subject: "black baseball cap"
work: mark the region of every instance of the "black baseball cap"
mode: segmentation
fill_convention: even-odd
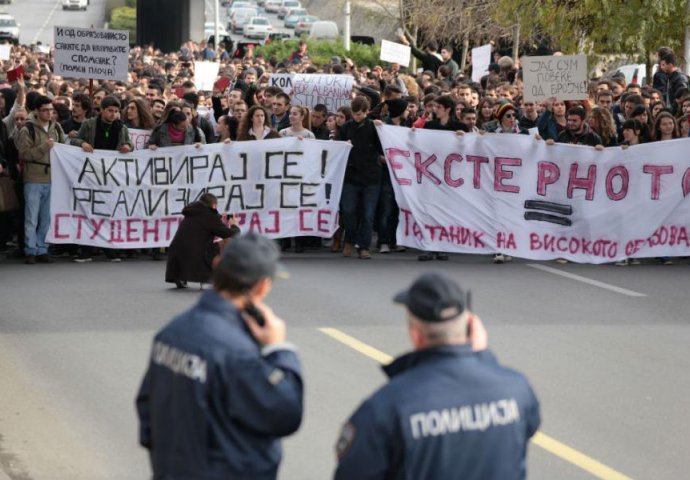
[[[426,322],[442,322],[454,319],[461,314],[467,307],[467,295],[453,279],[444,274],[436,272],[429,272],[418,277],[408,289],[400,292],[393,297],[394,302],[405,305],[415,317]]]
[[[267,237],[253,233],[248,233],[232,239],[222,254],[217,268],[225,270],[226,275],[236,279],[241,283],[247,285],[252,285],[264,278],[288,278],[288,273],[280,262],[280,253],[275,242]]]

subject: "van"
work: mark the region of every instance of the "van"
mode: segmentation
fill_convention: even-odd
[[[339,35],[338,27],[336,23],[331,21],[317,21],[312,24],[309,36],[309,38],[313,39],[317,39],[336,40]]]

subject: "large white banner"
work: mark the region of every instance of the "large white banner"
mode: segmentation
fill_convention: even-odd
[[[113,30],[64,26],[54,26],[54,62],[55,74],[70,78],[113,80],[128,81],[129,30]]]
[[[449,132],[379,126],[379,131],[400,212],[397,240],[399,244],[428,251],[479,253],[500,253],[537,260],[564,258],[577,262],[602,263],[633,257],[690,256],[690,163],[688,159],[690,138],[630,147],[627,151],[616,147],[597,152],[593,147],[566,145],[548,145],[529,136],[506,134],[466,134],[461,137]]]
[[[173,147],[135,151],[125,155],[115,152],[98,150],[87,154],[79,148],[60,144],[51,149],[52,180],[51,201],[51,226],[47,240],[52,243],[67,243],[112,248],[139,248],[168,246],[177,230],[183,208],[208,191],[218,197],[218,211],[234,214],[242,231],[254,231],[273,238],[300,236],[332,236],[338,226],[338,209],[346,163],[351,146],[347,143],[286,138],[273,140],[211,144],[198,149],[193,146]]]

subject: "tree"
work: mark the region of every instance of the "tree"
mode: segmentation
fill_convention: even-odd
[[[524,33],[538,32],[550,36],[563,53],[610,54],[625,54],[644,60],[649,65],[647,78],[651,78],[651,57],[660,46],[669,46],[679,53],[683,45],[684,29],[688,25],[687,0],[497,0],[498,5],[493,18],[505,27],[514,25],[518,21]]]

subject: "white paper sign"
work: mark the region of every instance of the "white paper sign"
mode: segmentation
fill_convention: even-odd
[[[152,130],[138,129],[130,128],[128,129],[130,140],[134,146],[134,150],[141,150],[147,148],[147,143],[151,135]]]
[[[471,49],[472,67],[472,82],[479,82],[481,78],[489,73],[488,69],[491,62],[492,48],[492,44],[488,44]]]
[[[382,40],[380,52],[380,59],[392,63],[396,63],[405,67],[409,67],[411,55],[411,47],[406,45],[384,40]]]
[[[588,95],[588,72],[586,55],[561,55],[553,56],[522,57],[521,62],[523,70],[524,86],[524,100],[538,102],[553,97],[559,100],[585,100]]]
[[[54,45],[55,51],[54,58],[55,74],[69,78],[78,78],[128,81],[129,31],[122,30],[89,29],[73,27],[54,26]]]
[[[332,112],[343,106],[349,106],[355,78],[349,75],[317,74],[273,74],[270,78],[270,85],[280,87],[286,93],[291,96],[291,104],[312,108],[318,104],[323,104]]]
[[[242,232],[254,231],[273,238],[304,236],[331,237],[337,229],[339,204],[346,164],[351,146],[347,142],[283,139],[205,145],[198,149],[193,146],[166,147],[155,150],[139,150],[124,155],[117,152],[98,150],[91,154],[79,148],[60,144],[51,149],[52,180],[51,199],[51,226],[48,236],[50,243],[72,243],[109,248],[143,248],[168,246],[176,232],[183,208],[208,191],[218,197],[218,211],[235,214]]]
[[[0,60],[9,60],[11,55],[11,45],[7,44],[0,44]]]
[[[195,85],[198,91],[213,91],[213,86],[218,76],[220,64],[215,62],[194,62],[194,67],[195,71],[194,76]]]
[[[513,256],[539,260],[561,258],[584,263],[606,263],[628,258],[690,255],[690,166],[687,161],[690,139],[680,139],[630,147],[626,150],[610,148],[600,152],[591,147],[556,144],[552,146],[524,134],[466,134],[459,138],[452,132],[409,129],[391,126],[377,127],[386,158],[400,213],[397,240],[399,244],[424,250],[489,254],[498,252]]]

